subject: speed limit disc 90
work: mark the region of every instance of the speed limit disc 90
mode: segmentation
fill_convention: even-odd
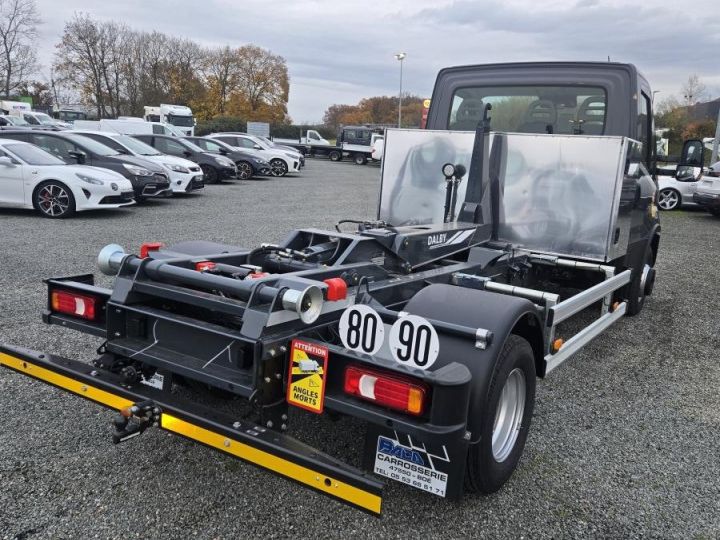
[[[433,365],[439,355],[439,339],[435,328],[424,318],[414,315],[406,315],[397,320],[391,328],[389,335],[389,345],[392,356],[399,363],[411,367],[425,370]]]

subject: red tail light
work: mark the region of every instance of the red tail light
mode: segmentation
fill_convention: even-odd
[[[195,271],[201,271],[199,272],[212,270],[216,268],[216,263],[215,263],[211,261],[200,261],[195,264]]]
[[[408,377],[364,368],[357,366],[348,366],[345,371],[344,390],[347,394],[412,415],[421,415],[425,410],[429,389],[426,384]]]
[[[97,299],[91,296],[83,295],[69,291],[56,290],[51,292],[51,304],[52,310],[58,312],[89,320],[95,320],[96,316],[96,305]]]

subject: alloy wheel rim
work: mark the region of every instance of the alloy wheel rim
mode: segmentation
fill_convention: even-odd
[[[678,198],[677,193],[673,191],[668,190],[660,193],[658,204],[661,208],[666,210],[670,210],[676,207],[678,203]]]
[[[43,187],[38,194],[38,205],[41,211],[47,215],[54,217],[62,215],[67,211],[70,205],[70,198],[67,192],[60,186],[51,184]]]
[[[279,176],[283,175],[286,171],[286,169],[285,165],[282,161],[278,160],[276,160],[271,163],[271,169],[273,173],[275,176]]]
[[[522,423],[525,405],[526,382],[524,372],[519,368],[515,368],[510,373],[503,387],[496,411],[492,437],[492,448],[493,456],[497,462],[503,462],[510,454],[515,446]]]
[[[247,163],[242,163],[238,165],[238,169],[239,173],[241,179],[246,179],[250,178],[251,174],[250,167]]]

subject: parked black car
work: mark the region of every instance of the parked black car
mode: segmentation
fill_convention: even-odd
[[[195,144],[206,152],[223,155],[234,161],[237,167],[237,175],[239,179],[248,179],[255,175],[267,175],[271,173],[271,167],[269,162],[245,152],[243,152],[219,140],[193,136],[183,138]]]
[[[207,152],[190,141],[175,136],[149,135],[133,135],[138,139],[152,146],[162,153],[187,159],[196,162],[201,168],[203,172],[205,183],[217,183],[225,179],[237,179],[237,168],[232,160],[224,156]]]
[[[136,201],[151,197],[171,195],[169,177],[162,167],[145,159],[133,156],[124,155],[111,148],[89,138],[69,132],[31,131],[16,131],[6,130],[0,132],[0,137],[18,140],[31,143],[56,156],[69,164],[84,164],[108,169],[120,173],[132,182]]]

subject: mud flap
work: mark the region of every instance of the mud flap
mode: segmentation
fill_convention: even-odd
[[[464,480],[468,443],[466,439],[434,437],[431,442],[387,428],[369,425],[367,429],[363,457],[363,468],[380,476],[438,496],[453,500],[461,499],[464,491]]]

